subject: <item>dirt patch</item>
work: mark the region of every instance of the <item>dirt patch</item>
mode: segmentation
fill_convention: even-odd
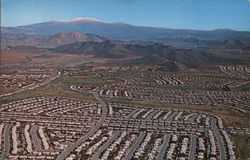
[[[5,65],[14,64],[26,63],[30,61],[29,56],[34,56],[38,54],[36,53],[23,52],[19,51],[2,51],[1,54],[1,65]]]

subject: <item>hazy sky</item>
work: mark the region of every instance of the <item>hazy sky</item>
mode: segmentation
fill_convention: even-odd
[[[228,28],[238,30],[250,30],[250,0],[1,0],[1,26],[18,26],[54,20],[63,20],[67,21],[77,17],[87,17],[99,19],[105,22],[122,22],[136,25],[149,26],[173,28],[198,29],[208,30],[220,28]]]

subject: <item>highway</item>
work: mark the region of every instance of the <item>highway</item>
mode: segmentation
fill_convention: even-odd
[[[142,132],[134,143],[133,145],[128,152],[124,159],[125,160],[130,160],[132,157],[135,151],[136,151],[140,144],[143,140],[146,135],[146,132]]]
[[[0,159],[4,160],[6,156],[10,153],[10,144],[11,146],[10,141],[10,134],[11,136],[10,131],[12,127],[14,125],[9,123],[5,125],[4,134],[4,149],[2,154],[0,158]]]
[[[73,151],[80,145],[97,132],[104,122],[107,116],[107,106],[105,102],[100,98],[98,93],[99,93],[100,90],[96,90],[94,93],[94,97],[95,97],[97,101],[99,101],[102,107],[102,113],[100,119],[96,125],[87,133],[82,137],[74,143],[68,147],[58,156],[56,160],[63,160]]]
[[[93,158],[90,159],[94,160],[99,160],[99,158],[102,152],[106,150],[111,144],[112,143],[116,140],[121,133],[120,131],[116,131],[114,135],[111,137],[113,138],[111,138],[103,145],[102,146],[94,155]]]
[[[170,135],[169,134],[165,134],[164,137],[164,141],[162,145],[162,147],[159,153],[158,154],[157,158],[155,159],[158,160],[163,160],[165,154],[167,150],[167,148],[169,145]]]

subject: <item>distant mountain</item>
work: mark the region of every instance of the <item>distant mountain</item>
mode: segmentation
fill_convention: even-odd
[[[247,45],[243,44],[242,41],[238,40],[223,40],[225,41],[216,42],[212,42],[211,41],[210,46],[212,46],[218,49],[233,49],[246,50],[246,47]],[[248,46],[249,45],[250,45],[249,43]]]
[[[71,43],[78,42],[86,42],[88,41],[101,42],[107,39],[104,38],[93,34],[84,34],[77,32],[68,32],[70,33],[62,32],[57,33],[57,34],[50,36],[31,35],[12,33],[5,33],[1,34],[1,43],[8,45],[27,45],[32,46],[30,45],[39,46],[57,46]]]
[[[246,31],[236,31],[228,29],[222,29],[207,31],[191,30],[177,29],[159,28],[151,27],[135,26],[123,23],[105,23],[98,20],[86,18],[78,18],[74,20],[66,22],[56,21],[47,22],[17,27],[1,27],[2,33],[16,33],[32,35],[44,35],[48,36],[56,34],[60,32],[78,32],[86,34],[87,33],[95,34],[115,40],[127,40],[142,41],[146,41],[159,42],[167,44],[173,42],[177,44],[187,43],[195,44],[197,42],[192,42],[192,40],[198,41],[208,41],[221,40],[219,41],[234,39],[240,40],[244,43],[250,42],[250,32]]]
[[[16,33],[1,33],[1,45],[16,45],[14,46],[19,45],[37,45],[41,43],[44,43],[45,39],[45,37],[38,35],[28,35]]]
[[[229,50],[227,49],[236,50],[249,50],[250,44],[250,37],[249,39],[241,37],[240,39],[240,37],[228,39],[223,39],[207,40],[203,40],[195,38],[189,38],[185,39],[181,38],[160,38],[154,37],[156,38],[151,38],[147,40],[136,42],[142,44],[144,43],[157,42],[161,43],[175,46],[185,48],[190,48],[209,49],[224,49]]]
[[[58,53],[67,53],[93,55],[98,57],[113,58],[122,58],[137,57],[132,60],[124,61],[120,63],[127,64],[159,64],[164,66],[168,65],[174,66],[175,69],[178,68],[178,64],[193,68],[200,67],[207,64],[213,64],[217,62],[216,57],[208,53],[201,52],[191,49],[179,49],[171,46],[167,46],[159,43],[154,44],[145,46],[136,44],[119,44],[109,40],[108,41],[98,42],[80,42],[69,44],[63,45],[49,50]]]

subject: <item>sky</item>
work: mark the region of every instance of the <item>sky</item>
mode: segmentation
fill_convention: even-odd
[[[211,30],[221,28],[227,28],[237,30],[250,30],[250,0],[1,0],[1,26],[9,26],[7,27],[19,26],[55,20],[64,21],[69,21],[77,17],[82,17],[95,18],[108,23],[121,22],[134,25],[171,28],[188,29]]]

